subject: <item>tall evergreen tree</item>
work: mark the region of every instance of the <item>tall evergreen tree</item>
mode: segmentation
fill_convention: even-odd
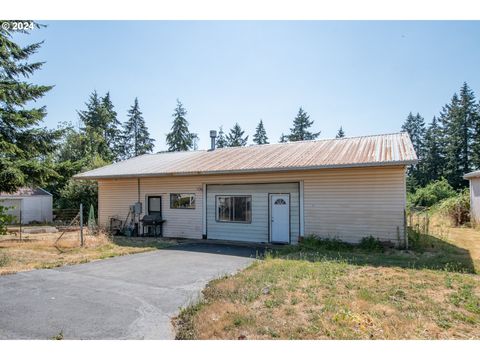
[[[436,117],[434,116],[425,134],[424,143],[424,155],[421,166],[421,170],[424,175],[424,185],[432,181],[440,179],[443,173],[443,161],[440,138],[441,140],[441,131]]]
[[[425,181],[421,163],[423,158],[424,150],[424,141],[426,129],[424,119],[418,112],[415,116],[410,112],[407,117],[402,127],[402,131],[406,131],[409,135],[413,146],[417,155],[420,160],[418,164],[408,166],[408,173],[407,186],[409,190],[413,190],[416,186],[423,185]]]
[[[135,97],[134,103],[128,111],[128,118],[123,127],[122,135],[121,154],[122,158],[126,159],[152,152],[153,150],[155,140],[151,138],[143,117],[139,107],[138,99]]]
[[[341,126],[338,131],[335,138],[343,138],[345,137],[345,133],[342,126]]]
[[[105,96],[101,98],[101,102],[102,110],[104,113],[104,122],[103,126],[104,136],[107,145],[111,151],[114,159],[119,159],[120,155],[121,137],[122,128],[121,130],[121,124],[117,117],[117,115],[110,97],[110,93],[108,91]]]
[[[264,125],[262,120],[261,119],[256,128],[256,132],[253,137],[253,141],[254,143],[259,145],[268,144],[268,139]]]
[[[477,170],[480,169],[480,101],[477,105],[477,110],[478,108],[477,116],[475,120],[473,125],[472,148],[472,165],[473,169]]]
[[[229,134],[226,137],[228,146],[231,147],[245,146],[246,145],[248,140],[248,136],[244,137],[243,138],[244,132],[238,123],[236,123],[232,129],[231,129]]]
[[[460,90],[460,95],[454,94],[449,104],[445,105],[440,116],[440,120],[442,127],[442,137],[445,156],[445,176],[451,185],[457,188],[465,187],[468,183],[463,179],[463,175],[471,170],[475,165],[475,161],[476,157],[475,152],[476,146],[473,142],[475,134],[475,125],[478,121],[478,106],[475,100],[475,95],[465,82]]]
[[[177,98],[177,105],[172,115],[174,119],[171,129],[171,132],[167,134],[166,141],[168,145],[168,151],[172,152],[179,151],[186,151],[192,149],[194,145],[194,139],[198,138],[197,134],[190,132],[188,128],[189,124],[185,117],[187,113],[181,102]]]
[[[402,131],[404,131],[408,133],[418,157],[421,158],[423,154],[424,143],[424,139],[426,130],[424,118],[418,113],[414,116],[411,111],[407,117],[402,127]]]
[[[293,122],[293,126],[290,130],[291,132],[288,137],[289,141],[293,141],[312,140],[317,139],[321,132],[313,133],[307,130],[313,125],[314,121],[310,120],[310,116],[300,107],[297,115]]]
[[[225,135],[223,130],[223,126],[220,126],[218,134],[218,136],[216,139],[216,147],[219,148],[223,148],[228,146],[228,143]]]
[[[53,86],[34,85],[27,80],[38,70],[42,68],[43,62],[29,62],[29,58],[39,50],[42,43],[35,43],[24,46],[17,45],[12,39],[15,32],[29,34],[29,30],[13,30],[12,21],[0,21],[0,191],[13,192],[23,185],[43,185],[51,179],[60,176],[53,169],[50,159],[50,154],[55,150],[55,142],[60,136],[60,132],[48,130],[39,126],[46,115],[46,107],[31,107],[32,102],[39,101]],[[41,26],[34,24],[37,28]]]

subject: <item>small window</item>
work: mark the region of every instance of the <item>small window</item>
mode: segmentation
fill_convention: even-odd
[[[195,194],[191,193],[173,193],[171,194],[170,195],[170,208],[173,209],[195,209]]]
[[[216,216],[216,220],[222,222],[237,222],[250,223],[252,215],[251,214],[251,196],[217,196],[216,199],[217,209]]]
[[[277,199],[274,204],[277,205],[286,205],[286,201],[285,203],[284,199],[280,199],[282,198],[278,199]]]
[[[159,196],[149,196],[148,199],[148,206],[147,211],[148,209],[148,214],[152,215],[155,214],[160,214],[161,216],[161,197]]]

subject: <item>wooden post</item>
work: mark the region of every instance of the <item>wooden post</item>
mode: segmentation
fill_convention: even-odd
[[[83,204],[80,204],[80,212],[79,216],[80,220],[80,239],[81,247],[85,246],[84,245],[83,230]]]
[[[20,210],[19,217],[20,217],[19,232],[20,237],[20,241],[22,241],[22,210]]]

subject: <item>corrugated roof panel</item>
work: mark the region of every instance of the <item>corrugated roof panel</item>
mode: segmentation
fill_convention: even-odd
[[[417,159],[414,149],[407,133],[391,134],[346,138],[308,141],[217,149],[213,151],[196,151],[150,154],[141,156],[76,175],[80,179],[89,179],[115,177],[129,177],[163,175],[178,175],[246,172],[255,171],[273,171],[307,169],[332,167],[368,166],[398,164],[408,164],[415,163]]]

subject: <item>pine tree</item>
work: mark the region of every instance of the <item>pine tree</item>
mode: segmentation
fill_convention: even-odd
[[[135,97],[134,103],[128,111],[128,118],[123,127],[121,138],[122,138],[121,151],[121,155],[123,159],[127,159],[136,156],[142,155],[153,151],[154,143],[155,140],[151,138],[143,117],[139,107],[138,99]]]
[[[245,146],[246,145],[248,140],[248,136],[244,137],[243,138],[244,132],[238,123],[236,123],[232,129],[231,129],[229,134],[226,137],[228,146],[231,147]]]
[[[402,127],[402,131],[404,131],[408,133],[418,157],[421,158],[423,154],[424,143],[424,139],[426,130],[425,125],[424,118],[418,113],[414,116],[411,111],[407,117]]]
[[[194,145],[194,139],[198,138],[197,134],[190,132],[188,128],[189,124],[185,117],[187,113],[181,102],[177,98],[177,105],[172,115],[174,119],[171,129],[171,132],[167,134],[166,141],[168,145],[168,151],[172,152],[179,151],[186,151],[192,149]]]
[[[345,133],[342,127],[342,125],[339,129],[335,138],[343,138],[345,137]]]
[[[279,143],[286,143],[288,140],[288,136],[283,133],[282,133],[279,139]]]
[[[228,143],[223,130],[223,126],[220,126],[217,139],[216,140],[216,147],[219,148],[223,148],[228,146]]]
[[[268,139],[265,128],[264,127],[263,122],[261,119],[256,128],[256,132],[253,137],[253,141],[254,143],[259,145],[268,144]]]
[[[314,133],[307,130],[313,125],[314,121],[310,119],[309,115],[300,107],[297,115],[293,123],[293,127],[289,130],[292,132],[288,136],[288,140],[292,141],[313,140],[319,137],[320,132]]]
[[[103,126],[104,136],[106,143],[112,153],[114,159],[120,159],[121,134],[122,130],[120,121],[118,120],[117,115],[110,97],[110,93],[108,91],[105,96],[101,100],[102,111],[105,113],[103,118],[104,122]]]
[[[59,176],[53,169],[49,155],[55,150],[55,142],[61,135],[59,131],[52,131],[45,128],[39,127],[47,113],[45,107],[30,107],[32,103],[42,98],[53,86],[31,84],[28,80],[38,70],[42,68],[43,62],[28,62],[29,58],[39,50],[43,43],[34,43],[23,47],[15,43],[12,39],[15,32],[29,34],[29,30],[4,30],[13,28],[11,21],[0,21],[0,191],[13,192],[23,185],[43,185],[48,181]],[[35,24],[37,28],[41,25]]]
[[[477,105],[477,110],[478,108],[477,116],[475,120],[473,125],[472,148],[472,169],[476,170],[480,169],[480,101]]]
[[[424,143],[424,157],[422,160],[422,168],[421,170],[424,175],[425,184],[441,178],[443,173],[443,162],[440,138],[441,140],[441,131],[436,117],[434,116],[425,134]]]
[[[476,149],[474,142],[476,124],[479,120],[478,107],[475,100],[475,95],[465,82],[460,90],[460,95],[454,94],[450,103],[444,106],[440,117],[440,121],[442,126],[442,144],[444,148],[445,156],[445,176],[451,185],[457,189],[466,186],[467,182],[463,178],[464,174],[470,172],[475,165],[476,159],[475,153]]]

